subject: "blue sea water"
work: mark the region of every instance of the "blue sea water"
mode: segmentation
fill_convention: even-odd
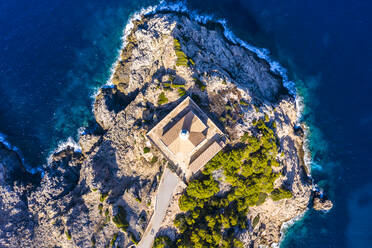
[[[372,1],[312,1],[206,0],[202,1],[188,0],[187,7],[200,13],[226,19],[228,27],[240,38],[256,46],[270,49],[272,57],[287,68],[290,79],[296,82],[297,88],[305,104],[303,119],[311,126],[310,145],[313,162],[312,169],[313,177],[334,202],[334,207],[328,214],[309,210],[302,219],[288,229],[281,247],[372,247],[372,212],[372,156],[372,108],[371,99],[372,85],[369,77],[372,72],[372,37],[371,26]],[[0,133],[5,134],[8,142],[17,147],[30,167],[35,167],[45,163],[48,154],[69,137],[76,139],[79,127],[88,125],[93,119],[91,110],[92,96],[98,88],[106,83],[121,44],[122,31],[131,13],[144,7],[158,3],[158,1],[94,0],[79,1],[65,0],[18,0],[10,1],[2,0],[0,7]]]

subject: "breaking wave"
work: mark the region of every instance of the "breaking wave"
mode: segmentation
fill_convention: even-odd
[[[21,151],[18,147],[14,146],[8,142],[7,137],[5,134],[0,133],[0,143],[4,144],[8,149],[13,151],[17,153],[22,162],[23,167],[27,170],[26,171],[32,174],[35,174],[39,172],[42,172],[42,168],[40,166],[34,167],[28,165],[25,161],[24,157],[21,152]]]
[[[14,147],[7,141],[6,137],[7,136],[1,133],[0,134],[0,142],[4,144],[8,149],[16,151],[17,150],[19,150],[15,147]]]
[[[308,209],[307,209],[304,211],[299,215],[288,221],[283,223],[281,227],[280,234],[281,232],[281,237],[279,243],[275,244],[272,245],[272,248],[278,248],[280,247],[280,243],[284,240],[287,230],[297,222],[302,220],[305,216],[306,213]]]
[[[52,158],[53,154],[60,152],[68,148],[72,148],[75,152],[77,152],[81,153],[81,146],[71,137],[67,137],[69,138],[65,141],[60,141],[58,144],[57,148],[49,154],[47,161],[48,165],[49,164],[52,162]],[[80,129],[79,130],[81,133]]]
[[[293,96],[296,96],[296,86],[294,82],[288,79],[287,70],[279,64],[281,63],[274,60],[270,57],[270,53],[268,49],[256,47],[246,42],[235,36],[235,34],[228,28],[227,23],[225,19],[216,19],[210,15],[199,14],[198,12],[189,10],[186,5],[185,1],[181,1],[173,3],[169,3],[165,1],[162,1],[157,5],[144,8],[139,11],[132,14],[129,18],[123,32],[122,41],[122,45],[118,53],[117,59],[111,67],[111,75],[106,85],[112,85],[112,78],[116,67],[119,62],[121,53],[123,49],[127,44],[127,37],[133,29],[134,25],[134,21],[139,20],[144,15],[155,14],[162,11],[170,11],[178,13],[187,14],[191,19],[201,23],[205,24],[210,21],[218,23],[222,25],[224,29],[224,34],[227,39],[234,44],[239,45],[253,52],[260,58],[265,60],[269,63],[271,71],[281,76],[283,80],[283,84]]]

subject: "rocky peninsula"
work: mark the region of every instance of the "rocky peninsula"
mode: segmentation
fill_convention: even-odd
[[[269,135],[268,145],[259,143],[260,150],[249,150],[249,155],[266,151],[264,171],[240,172],[243,184],[258,174],[270,176],[270,180],[255,193],[239,198],[236,191],[240,187],[228,180],[224,165],[215,168],[207,164],[208,173],[203,172],[194,180],[204,180],[203,175],[217,184],[217,189],[211,197],[216,197],[224,203],[232,191],[236,198],[229,198],[230,203],[221,208],[221,217],[233,204],[238,205],[244,215],[239,217],[238,224],[231,219],[221,224],[221,233],[211,239],[219,247],[245,247],[274,246],[280,242],[282,224],[306,212],[314,195],[317,209],[322,209],[318,194],[313,194],[313,182],[304,159],[304,124],[298,122],[299,111],[295,98],[283,85],[283,78],[272,71],[268,62],[260,58],[253,52],[227,38],[222,24],[213,21],[200,22],[183,13],[162,11],[144,15],[133,21],[111,79],[112,85],[102,88],[97,95],[94,104],[94,113],[97,125],[86,129],[79,139],[81,152],[69,147],[52,155],[42,176],[27,174],[17,153],[0,144],[0,247],[134,247],[141,239],[154,212],[159,184],[166,169],[177,171],[147,137],[146,133],[187,96],[191,97],[228,137],[228,144],[220,154],[244,151]],[[188,240],[179,222],[176,226],[174,222],[180,215],[187,216],[198,211],[202,217],[203,206],[185,207],[184,195],[192,195],[190,186],[202,181],[179,181],[160,227],[156,245],[163,247],[176,244],[180,247],[195,247],[197,242],[206,242],[203,238]],[[204,229],[189,223],[184,227],[193,232],[190,228]],[[203,197],[204,207],[215,199]],[[246,165],[254,162],[248,158],[240,163]],[[193,195],[195,200],[202,196]],[[257,197],[258,201],[250,202]],[[327,202],[327,210],[331,203]],[[194,219],[202,218],[194,215]]]

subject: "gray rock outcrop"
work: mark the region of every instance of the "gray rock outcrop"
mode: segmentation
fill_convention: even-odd
[[[326,212],[332,209],[333,207],[333,205],[332,201],[327,198],[323,193],[316,191],[315,193],[314,191],[313,202],[313,209],[319,211],[324,211]]]
[[[247,247],[279,243],[281,225],[306,211],[311,194],[312,183],[308,176],[307,169],[302,156],[304,138],[295,127],[300,125],[297,120],[298,110],[294,99],[283,86],[282,78],[270,71],[270,65],[242,46],[229,42],[224,35],[223,27],[217,23],[202,24],[183,14],[169,12],[147,15],[134,22],[134,26],[126,40],[126,45],[121,54],[112,78],[113,86],[101,89],[94,102],[94,113],[100,132],[85,132],[80,138],[81,153],[69,148],[53,155],[39,184],[31,186],[13,185],[9,178],[12,172],[8,168],[21,166],[15,155],[4,151],[0,145],[0,247],[104,247],[110,244],[117,244],[121,247],[128,247],[140,239],[153,212],[155,192],[164,167],[167,163],[165,157],[147,140],[146,133],[179,102],[184,94],[190,95],[210,117],[224,129],[232,143],[239,141],[244,132],[249,132],[253,119],[268,118],[275,124],[281,152],[280,165],[277,169],[282,175],[278,180],[278,185],[285,184],[291,191],[294,197],[276,202],[269,199],[262,205],[250,209],[248,220],[252,219],[259,214],[260,218],[258,225],[242,234],[240,238]],[[164,228],[171,225],[172,219],[178,210],[175,200],[162,224]],[[159,96],[164,91],[167,101],[160,105]],[[25,171],[15,173],[23,176]]]

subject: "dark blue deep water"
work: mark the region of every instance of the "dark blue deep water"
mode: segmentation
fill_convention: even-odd
[[[268,48],[272,52],[272,57],[288,69],[290,78],[296,82],[298,90],[304,98],[306,106],[303,118],[311,126],[310,147],[313,159],[313,177],[334,202],[334,208],[328,213],[308,211],[304,218],[289,229],[281,247],[372,247],[372,155],[372,105],[371,101],[372,85],[370,78],[372,71],[372,25],[371,21],[372,1],[345,1],[245,0],[190,0],[187,4],[190,9],[227,20],[229,26],[238,37],[256,46]],[[110,68],[117,56],[121,43],[122,32],[130,14],[157,1],[95,0],[78,1],[66,0],[1,0],[0,5],[0,133],[5,135],[7,141],[18,148],[30,168],[44,164],[49,153],[69,137],[76,139],[80,127],[89,125],[93,119],[91,110],[92,96],[100,86],[105,84],[110,74]]]

